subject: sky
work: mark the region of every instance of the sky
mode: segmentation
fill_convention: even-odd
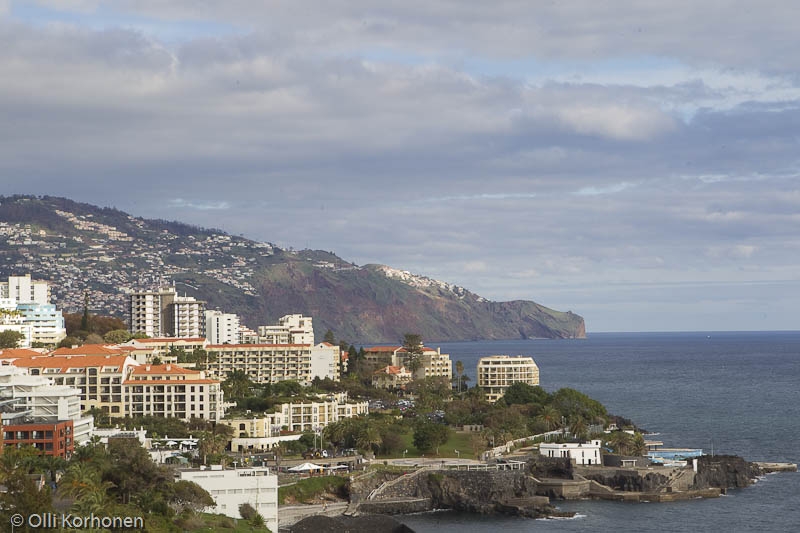
[[[357,264],[380,263],[458,284],[492,300],[532,299],[549,307],[585,316],[588,332],[800,329],[800,179],[800,2],[786,1],[661,2],[408,0],[404,1],[84,0],[0,1],[0,187],[2,193],[49,194],[121,209],[137,216],[175,219],[289,247],[329,250]]]

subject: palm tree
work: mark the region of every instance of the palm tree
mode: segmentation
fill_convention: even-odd
[[[633,436],[623,431],[615,431],[609,435],[609,436],[606,440],[608,445],[619,455],[630,455],[632,451],[633,440]]]
[[[576,416],[571,421],[569,427],[569,431],[577,438],[585,438],[588,428],[585,421],[582,417]]]
[[[561,423],[561,415],[559,411],[550,405],[547,405],[542,407],[540,414],[536,418],[537,421],[543,424],[548,431],[554,430],[560,427]]]
[[[461,392],[462,384],[462,380],[461,378],[464,370],[464,366],[462,361],[458,360],[455,364],[457,375],[458,373],[458,390],[459,394]]]

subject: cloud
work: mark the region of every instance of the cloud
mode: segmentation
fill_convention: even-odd
[[[215,202],[194,202],[179,198],[168,200],[168,205],[174,208],[181,208],[198,210],[202,211],[215,210],[225,210],[230,209],[230,205],[227,201]]]
[[[681,1],[667,5],[572,3],[533,8],[528,3],[401,3],[325,2],[299,10],[292,4],[228,1],[223,9],[209,2],[48,2],[36,20],[20,17],[17,10],[0,21],[0,138],[0,183],[8,193],[54,194],[124,209],[136,215],[179,219],[292,246],[332,249],[350,261],[383,263],[454,282],[491,298],[532,298],[552,307],[586,314],[590,329],[599,322],[607,329],[653,329],[661,311],[643,312],[629,301],[653,295],[638,284],[757,280],[784,284],[786,298],[797,296],[796,257],[800,250],[800,160],[797,149],[800,97],[798,54],[784,53],[799,43],[788,4],[753,10],[741,3],[726,9]],[[686,307],[718,310],[724,291],[703,285]],[[612,304],[607,286],[625,294]],[[668,288],[661,288],[660,302],[673,301]],[[233,27],[222,33],[208,21]],[[732,324],[748,323],[743,311]]]

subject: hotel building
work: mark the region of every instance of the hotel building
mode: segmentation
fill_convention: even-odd
[[[311,344],[250,344],[224,345],[208,345],[206,349],[213,360],[208,365],[209,373],[216,378],[223,379],[236,370],[244,371],[255,383],[271,383],[288,380],[294,380],[308,385],[312,378],[311,351]]]
[[[532,357],[500,355],[481,357],[477,366],[478,384],[484,391],[487,401],[494,402],[503,396],[507,388],[517,382],[521,382],[533,386],[539,385],[539,370]]]

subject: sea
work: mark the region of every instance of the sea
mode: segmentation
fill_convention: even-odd
[[[455,361],[462,361],[471,384],[475,383],[478,358],[496,354],[533,356],[540,370],[540,386],[551,392],[565,386],[576,389],[603,403],[611,413],[626,417],[653,434],[647,438],[664,441],[666,447],[701,448],[707,453],[740,455],[748,460],[800,463],[800,332],[688,332],[684,333],[596,333],[583,340],[530,340],[475,342],[452,342],[436,344]],[[441,511],[397,517],[416,532],[461,533],[500,531],[507,533],[538,531],[694,532],[699,531],[800,531],[800,473],[777,473],[764,476],[754,486],[733,490],[719,498],[666,503],[637,503],[598,501],[554,501],[559,510],[576,512],[575,518],[542,520]]]

